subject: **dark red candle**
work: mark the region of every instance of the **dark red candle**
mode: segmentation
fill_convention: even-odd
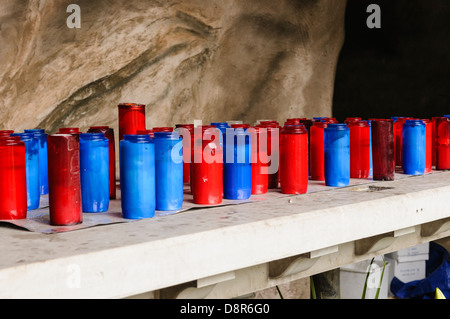
[[[373,171],[373,180],[380,180],[393,181],[395,177],[395,157],[394,134],[393,119],[374,119],[371,121],[372,141]]]
[[[350,178],[368,178],[370,171],[370,127],[366,121],[350,121],[347,125],[350,130]]]
[[[123,135],[127,135],[128,134],[132,135],[136,134],[138,130],[145,130],[145,105],[141,104],[131,103],[122,103],[118,105],[119,115],[119,141],[123,139]]]
[[[450,169],[450,118],[443,117],[436,119],[437,125],[436,124],[437,130],[436,134],[437,138],[437,144],[436,165],[436,170],[446,170]]]
[[[191,143],[193,139],[194,131],[194,124],[178,124],[175,126],[177,130],[178,129],[183,140],[183,183],[190,183],[190,171],[191,151]]]
[[[109,142],[109,183],[110,199],[116,199],[116,164],[115,147],[115,143],[114,130],[108,126],[91,126],[87,132],[99,133],[103,133]]]
[[[311,180],[325,181],[324,168],[324,130],[328,124],[324,122],[314,122],[310,130],[310,172]]]
[[[253,127],[255,140],[252,139],[252,169],[251,176],[252,174],[251,194],[263,194],[267,192],[268,188],[268,162],[264,160],[267,158],[267,129],[260,127]]]
[[[222,202],[223,190],[223,150],[220,144],[220,139],[221,131],[213,126],[205,126],[194,129],[194,141],[191,154],[191,191],[193,195],[194,203],[208,205],[220,204]]]
[[[25,219],[27,216],[27,199],[26,176],[26,167],[25,146],[24,142],[21,141],[19,136],[10,137],[8,136],[0,137],[0,191],[2,195],[2,198],[0,202],[0,220],[6,220]]]
[[[47,136],[48,158],[49,202],[50,224],[61,226],[78,224],[82,222],[81,190],[80,183],[79,143],[74,135],[68,134],[56,134]]]
[[[59,129],[58,133],[63,134],[71,134],[75,136],[77,140],[78,141],[79,141],[79,137],[81,133],[79,129],[80,128],[74,127],[66,127],[64,128],[59,128]]]
[[[303,194],[307,192],[308,180],[308,132],[303,125],[298,125],[294,126],[284,126],[281,133],[282,137],[282,144],[280,150],[280,180],[281,192],[287,194]]]

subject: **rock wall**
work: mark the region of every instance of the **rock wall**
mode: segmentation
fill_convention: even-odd
[[[192,123],[195,118],[206,122],[239,119],[252,124],[258,119],[269,118],[281,121],[288,117],[331,116],[332,101],[336,64],[344,37],[345,0],[282,0],[276,1],[254,0],[244,1],[192,0],[168,1],[146,0],[91,1],[83,0],[3,0],[0,5],[0,95],[1,129],[45,128],[48,132],[55,132],[60,127],[80,127],[84,132],[90,125],[110,125],[117,131],[117,105],[122,102],[132,102],[146,104],[146,127]],[[65,22],[70,15],[66,10],[69,3],[76,3],[81,9],[81,28],[69,28]]]

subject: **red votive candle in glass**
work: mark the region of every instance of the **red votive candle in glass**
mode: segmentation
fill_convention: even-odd
[[[360,117],[347,117],[345,121],[343,122],[348,125],[349,124],[354,122],[358,122],[362,120]]]
[[[251,177],[252,175],[251,194],[262,194],[267,193],[268,187],[268,164],[265,160],[263,163],[262,159],[267,153],[267,129],[262,127],[252,127],[255,133],[256,141],[252,140],[252,146],[251,148],[252,152]]]
[[[282,144],[280,150],[280,165],[282,168],[280,171],[280,180],[281,192],[285,194],[303,194],[307,192],[308,180],[308,132],[304,126],[305,125],[297,125],[293,126],[284,126],[281,132],[282,138]]]
[[[2,199],[0,202],[0,220],[8,220],[25,219],[27,216],[27,199],[26,176],[26,166],[25,143],[21,141],[19,136],[4,136],[0,138],[0,191],[2,195]]]
[[[314,122],[310,130],[310,172],[311,180],[325,181],[324,150],[324,131],[328,124],[324,122]]]
[[[63,128],[59,128],[58,134],[71,134],[75,136],[78,141],[79,141],[79,137],[81,133],[79,129],[80,128],[72,127],[67,127]]]
[[[366,121],[350,121],[347,125],[350,130],[350,178],[368,178],[370,171],[370,127]]]
[[[394,134],[394,126],[393,128],[394,121],[391,119],[374,119],[371,121],[372,143],[373,169],[373,180],[393,181],[395,177],[395,157]]]
[[[191,154],[191,191],[193,195],[193,199],[195,204],[212,205],[219,204],[222,202],[223,190],[223,150],[220,144],[220,139],[221,131],[213,126],[207,125],[198,128],[194,128],[194,141]],[[201,136],[196,136],[196,130],[201,130]]]
[[[135,135],[138,130],[145,130],[146,127],[145,122],[145,105],[141,104],[131,103],[122,103],[118,105],[119,115],[119,141],[123,140],[123,135]]]
[[[397,117],[395,122],[394,123],[394,130],[395,162],[397,167],[402,167],[402,159],[403,139],[403,125],[405,124],[406,120],[413,119],[409,117]]]
[[[285,120],[284,125],[299,125],[300,123],[299,119],[297,118],[288,118],[290,119],[286,119],[286,122]]]
[[[144,130],[137,130],[136,134],[139,135],[150,135],[150,137],[154,137],[154,131],[151,129],[146,129]]]
[[[425,163],[425,168],[424,173],[427,174],[431,172],[432,168],[432,148],[433,142],[432,138],[433,130],[433,123],[428,119],[423,119],[423,121],[425,125],[425,150],[426,154]]]
[[[14,130],[0,130],[0,137],[7,136],[5,137],[9,137],[10,135],[10,134],[14,133]]]
[[[280,157],[279,148],[281,139],[280,128],[279,124],[275,122],[267,123],[269,122],[262,122],[257,126],[262,127],[267,129],[267,155],[273,158],[274,156],[278,157],[278,167],[276,173],[270,173],[268,177],[268,188],[273,189],[278,188],[279,182],[279,169]],[[272,141],[278,134],[278,149],[275,145],[272,151]],[[276,154],[271,155],[273,150]],[[269,166],[273,165],[269,161]]]
[[[176,129],[180,134],[183,140],[183,183],[190,184],[190,170],[191,152],[192,154],[191,148],[194,132],[194,124],[176,124]]]
[[[115,147],[115,143],[114,130],[108,126],[91,126],[88,131],[90,133],[103,133],[109,142],[109,189],[110,199],[116,199],[116,164]]]
[[[173,132],[174,128],[172,127],[155,127],[151,130],[153,130],[153,132]]]
[[[325,117],[320,120],[329,124],[337,124],[339,123],[337,119],[335,118],[329,117]]]
[[[436,164],[437,145],[437,119],[441,117],[432,117],[431,121],[432,125],[432,138],[433,142],[432,147],[432,166],[435,166]]]
[[[450,169],[450,118],[443,117],[436,119],[437,125],[436,124],[437,129],[436,134],[437,138],[437,142],[436,167],[437,170],[446,170]]]
[[[82,222],[82,208],[80,178],[79,143],[73,134],[54,134],[47,136],[48,158],[49,203],[50,223],[52,225],[65,226],[78,224]]]

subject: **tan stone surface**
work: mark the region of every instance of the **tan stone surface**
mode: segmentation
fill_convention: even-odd
[[[251,123],[260,118],[273,118],[281,121],[290,116],[330,116],[336,63],[343,40],[345,0],[215,1],[190,0],[172,1],[140,0],[92,1],[82,0],[74,2],[81,7],[81,29],[69,29],[66,24],[68,1],[54,0],[4,0],[0,4],[0,109],[2,116],[0,128],[22,129],[40,127],[54,133],[59,127],[76,126],[84,130],[91,125],[109,125],[117,129],[117,104],[121,102],[133,102],[146,104],[147,127],[171,125],[200,119],[205,122],[238,119]]]

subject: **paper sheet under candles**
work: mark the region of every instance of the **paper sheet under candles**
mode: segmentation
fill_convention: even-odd
[[[1,220],[0,223],[7,223],[15,225],[29,231],[47,234],[66,232],[97,226],[118,223],[137,222],[140,220],[126,219],[122,217],[120,201],[120,190],[116,190],[118,198],[114,200],[110,200],[109,211],[102,213],[83,213],[83,223],[70,226],[56,226],[50,225],[48,201],[48,195],[42,195],[39,209],[33,210],[27,212],[27,219],[17,220]],[[193,198],[188,189],[189,188],[185,188],[184,199],[182,209],[177,211],[155,211],[155,217],[162,218],[167,215],[171,215],[181,213],[188,210],[201,208],[214,207],[233,205],[242,205],[248,203],[275,199],[285,197],[294,196],[296,195],[282,194],[280,189],[271,189],[266,194],[258,195],[253,195],[247,200],[231,200],[223,199],[222,204],[212,205],[201,205],[193,203]],[[336,188],[326,186],[323,181],[311,181],[310,179],[307,193],[326,191],[332,190]],[[350,183],[347,187],[373,183],[373,179],[350,179]],[[413,176],[396,173],[395,180]],[[436,170],[431,173],[438,173]]]

